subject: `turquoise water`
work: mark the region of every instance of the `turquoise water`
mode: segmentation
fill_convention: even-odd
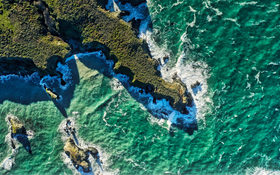
[[[199,1],[151,0],[148,4],[154,28],[153,36],[157,44],[162,48],[169,51],[171,56],[168,65],[171,69],[180,56],[184,55],[185,64],[198,61],[207,64],[208,77],[207,82],[208,87],[206,96],[212,99],[213,105],[209,106],[210,110],[203,113],[203,118],[198,123],[198,131],[191,136],[180,130],[176,129],[174,134],[170,134],[165,123],[161,124],[138,102],[115,80],[100,73],[100,65],[92,59],[92,63],[96,69],[92,69],[82,62],[77,61],[77,75],[79,75],[79,83],[75,85],[71,101],[65,107],[66,113],[71,117],[73,112],[78,112],[79,137],[102,148],[101,152],[108,156],[108,160],[104,162],[107,171],[123,174],[241,174],[256,172],[266,174],[273,172],[279,174],[280,165],[279,142],[280,123],[279,106],[279,100],[280,42],[277,37],[280,36],[280,23],[279,6],[276,1],[247,2],[241,1]],[[0,104],[0,151],[0,160],[4,159],[11,152],[5,141],[8,130],[5,120],[6,114],[13,114],[24,122],[27,129],[33,130],[35,134],[31,142],[33,153],[32,157],[21,147],[16,156],[15,165],[11,171],[0,170],[0,174],[67,174],[71,173],[62,160],[63,145],[58,127],[60,123],[64,118],[54,103],[46,98],[43,90],[31,83],[24,84],[17,82],[20,86],[14,89],[0,84],[1,94],[17,96]],[[41,95],[41,99],[35,100]]]

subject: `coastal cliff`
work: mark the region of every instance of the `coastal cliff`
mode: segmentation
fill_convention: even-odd
[[[137,37],[130,24],[118,18],[118,14],[109,12],[100,7],[100,2],[97,0],[83,0],[79,1],[73,0],[56,0],[36,1],[32,0],[26,1],[17,0],[3,1],[0,2],[0,57],[16,57],[32,59],[37,68],[39,68],[42,74],[55,74],[54,67],[58,61],[76,53],[102,50],[105,54],[107,59],[111,59],[115,62],[114,71],[129,76],[132,85],[143,89],[157,99],[167,99],[174,108],[182,113],[186,113],[186,106],[192,106],[192,99],[185,86],[180,80],[175,78],[172,83],[166,81],[161,78],[157,68],[158,64],[150,55],[145,42]],[[5,63],[13,65],[10,61]]]

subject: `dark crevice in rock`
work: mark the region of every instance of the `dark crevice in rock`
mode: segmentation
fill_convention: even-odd
[[[136,6],[140,5],[141,4],[146,2],[146,0],[119,0],[122,4],[131,3],[131,5]]]
[[[12,74],[24,76],[29,75],[35,72],[38,72],[39,70],[34,63],[32,59],[15,57],[0,57],[0,75],[7,75]]]
[[[48,6],[44,1],[40,0],[34,0],[33,2],[35,6],[36,7],[37,7],[39,12],[43,15],[44,19],[44,23],[48,30],[52,35],[59,36],[59,34],[56,28],[55,20],[53,18],[50,14]]]

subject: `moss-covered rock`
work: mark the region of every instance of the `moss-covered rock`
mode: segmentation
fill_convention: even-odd
[[[57,55],[64,58],[66,54],[69,53],[70,49],[69,45],[60,38],[50,34],[47,28],[44,24],[44,19],[43,15],[39,13],[38,8],[34,6],[32,2],[24,1],[19,2],[17,1],[4,1],[2,0],[0,4],[0,9],[5,12],[0,16],[0,56],[5,57],[14,57],[31,58],[34,62],[36,66],[42,69],[45,69],[47,64],[47,59],[53,55]]]
[[[158,99],[164,98],[170,101],[170,104],[179,111],[183,112],[186,105],[191,104],[191,99],[187,92],[186,88],[179,80],[172,83],[164,81],[157,70],[157,62],[151,57],[147,51],[146,43],[137,37],[129,24],[118,18],[117,14],[108,12],[100,7],[98,0],[46,0],[42,2],[38,0],[21,1],[11,0],[12,3],[0,6],[4,11],[0,18],[5,20],[2,25],[1,34],[0,56],[10,57],[14,56],[31,58],[38,67],[45,69],[47,64],[47,59],[54,55],[65,57],[69,52],[69,44],[72,49],[70,53],[84,52],[97,49],[102,49],[105,53],[107,57],[115,61],[115,65],[114,70],[118,73],[127,74],[130,78],[132,85],[145,89]]]
[[[78,2],[73,0],[56,0],[56,3],[52,3],[50,7],[53,11],[58,21],[64,21],[62,26],[60,22],[60,30],[65,38],[70,39],[74,35],[79,36],[79,41],[84,45],[90,45],[90,43],[100,43],[106,46],[110,49],[109,55],[116,57],[114,70],[118,73],[127,74],[131,79],[132,85],[148,90],[155,97],[160,99],[165,98],[169,100],[172,106],[181,111],[187,104],[191,104],[191,99],[186,92],[187,90],[183,84],[177,81],[170,83],[163,80],[159,75],[160,73],[156,70],[157,62],[153,59],[151,57],[146,50],[146,46],[145,42],[137,37],[129,24],[117,18],[115,14],[104,10],[105,9],[100,8],[94,0],[83,0]]]

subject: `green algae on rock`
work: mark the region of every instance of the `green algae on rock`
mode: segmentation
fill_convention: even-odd
[[[105,53],[107,58],[114,60],[115,64],[114,69],[116,73],[121,73],[129,76],[132,85],[144,89],[158,99],[167,99],[173,107],[184,114],[186,105],[192,105],[192,99],[185,86],[178,80],[171,83],[162,79],[157,68],[158,64],[156,60],[152,59],[147,49],[145,42],[137,37],[130,24],[119,19],[115,13],[111,13],[99,7],[97,0],[83,0],[79,1],[71,0],[47,0],[44,2],[40,0],[34,1],[32,0],[23,2],[14,0],[9,3],[0,3],[5,14],[0,16],[8,22],[1,27],[1,45],[0,56],[10,57],[12,56],[31,58],[38,67],[42,69],[47,68],[47,59],[55,55],[64,58],[74,53],[90,51],[100,49]]]
[[[37,8],[31,3],[27,1],[0,1],[0,8],[4,13],[0,17],[0,36],[0,56],[5,57],[15,57],[30,58],[35,62],[36,66],[42,69],[45,69],[47,64],[47,59],[54,55],[59,55],[57,56],[64,57],[69,52],[69,48],[68,44],[64,42],[61,38],[51,35],[48,31],[47,27],[42,24],[43,16],[39,13]]]

